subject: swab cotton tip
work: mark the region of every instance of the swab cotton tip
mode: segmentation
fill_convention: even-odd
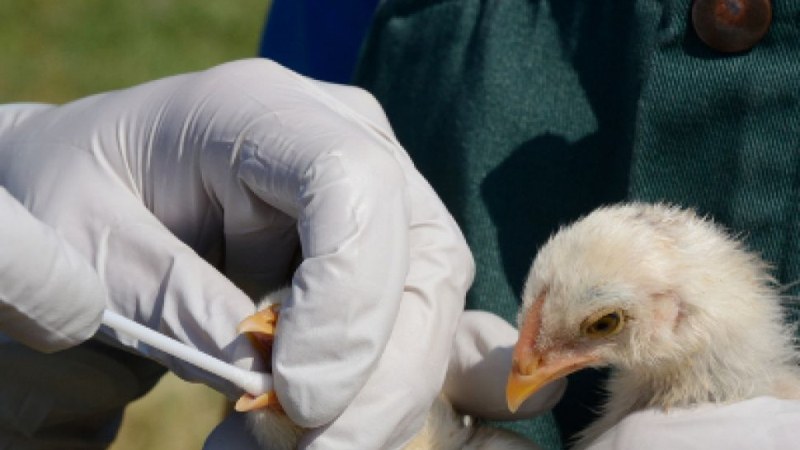
[[[257,396],[273,389],[272,377],[268,374],[259,372],[248,371],[213,357],[183,343],[144,326],[132,320],[111,311],[105,309],[102,320],[103,324],[121,333],[137,339],[150,346],[196,366],[231,382],[252,395]]]

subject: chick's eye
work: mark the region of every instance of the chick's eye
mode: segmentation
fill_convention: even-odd
[[[591,338],[599,338],[609,336],[617,333],[623,328],[625,319],[624,313],[620,310],[614,310],[612,311],[602,311],[591,316],[585,320],[581,325],[581,331],[584,336]]]

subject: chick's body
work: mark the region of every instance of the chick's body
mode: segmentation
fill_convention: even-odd
[[[585,367],[613,366],[614,370],[608,385],[609,397],[601,418],[582,433],[578,446],[585,446],[632,412],[652,407],[666,410],[708,403],[728,403],[763,396],[800,400],[800,373],[791,330],[786,327],[779,297],[766,265],[718,226],[691,211],[668,206],[632,203],[600,209],[551,237],[535,259],[527,281],[520,315],[521,337],[515,348],[514,368],[509,379],[509,403],[512,407],[543,383]]]
[[[511,432],[479,425],[470,417],[456,412],[445,396],[441,395],[433,403],[423,428],[404,448],[404,450],[534,450],[538,448],[535,444]],[[247,421],[256,439],[264,450],[292,450],[296,448],[299,441],[306,430],[296,425],[280,408],[278,404],[247,411]],[[258,307],[259,311],[278,310],[272,305],[279,305],[289,298],[290,289],[285,288],[268,295],[261,301]],[[256,346],[264,347],[263,343]]]

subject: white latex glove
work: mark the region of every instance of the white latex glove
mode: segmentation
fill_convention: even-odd
[[[278,397],[291,418],[305,427],[326,426],[307,441],[308,448],[397,448],[414,434],[443,381],[456,323],[474,270],[471,256],[454,221],[395,140],[377,103],[361,90],[313,82],[264,59],[229,63],[203,72],[164,79],[130,89],[94,96],[37,114],[0,136],[0,182],[39,219],[53,226],[94,265],[108,289],[111,309],[212,354],[245,367],[258,366],[249,344],[235,333],[236,324],[255,309],[249,298],[201,258],[224,248],[224,273],[242,285],[275,288],[291,276],[299,242],[303,261],[294,271],[292,297],[283,307],[272,360]],[[205,382],[235,397],[241,392],[224,382],[120,335],[116,339],[162,362],[184,378]]]
[[[703,405],[693,409],[672,409],[667,412],[651,409],[634,413],[609,430],[587,448],[594,450],[623,450],[636,449],[659,450],[700,450],[715,449],[738,450],[769,449],[796,449],[800,440],[800,400],[783,400],[770,397],[759,397],[753,399],[722,406]]]

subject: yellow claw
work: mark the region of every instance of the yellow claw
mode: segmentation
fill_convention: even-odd
[[[245,333],[253,345],[267,364],[271,361],[272,345],[279,315],[280,304],[274,304],[249,316],[242,321],[236,329],[240,334]],[[255,397],[250,394],[246,393],[240,397],[234,406],[235,411],[244,412],[267,408],[283,412],[274,390]]]
[[[270,305],[269,307],[257,312],[243,320],[239,325],[237,329],[239,333],[257,333],[272,336],[274,335],[279,313],[279,305]]]
[[[234,406],[234,409],[239,412],[246,412],[259,409],[270,408],[279,411],[283,411],[277,397],[275,391],[270,391],[255,397],[249,394],[245,394],[240,397]]]

